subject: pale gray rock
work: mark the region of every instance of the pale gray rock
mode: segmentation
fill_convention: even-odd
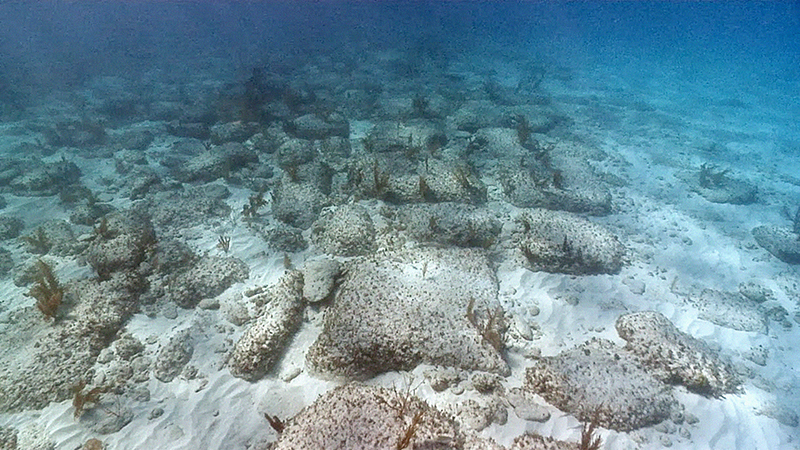
[[[720,203],[740,204],[741,205],[754,203],[757,199],[758,190],[756,186],[746,181],[738,179],[728,174],[728,169],[722,169],[703,164],[697,172],[687,172],[676,175],[687,183],[689,190],[695,192],[711,202]]]
[[[521,388],[512,388],[505,395],[506,399],[513,409],[514,413],[520,418],[524,420],[528,420],[542,423],[548,421],[551,415],[546,406],[538,403],[532,393]]]
[[[0,240],[5,240],[14,238],[20,235],[21,231],[24,229],[25,225],[22,220],[15,217],[8,217],[4,216],[0,218]]]
[[[717,397],[737,391],[741,381],[730,365],[725,362],[707,344],[679,330],[662,314],[650,311],[621,315],[616,322],[616,329],[621,338],[627,341],[625,349],[631,352],[648,372],[667,383],[681,384],[691,391],[704,395]]]
[[[115,273],[107,280],[86,279],[69,283],[65,288],[65,296],[72,303],[69,318],[55,323],[44,332],[31,335],[30,330],[40,330],[40,327],[23,326],[11,336],[0,336],[0,359],[6,363],[0,367],[0,411],[7,412],[42,408],[51,402],[60,402],[73,397],[71,386],[90,372],[102,349],[106,348],[112,339],[138,308],[138,296],[147,287],[141,278],[128,273]],[[42,320],[37,310],[37,315],[29,318],[38,324]]]
[[[753,228],[752,233],[757,243],[771,254],[782,261],[791,264],[800,264],[800,235],[796,234],[793,230],[787,227],[765,225]]]
[[[774,298],[774,292],[767,287],[754,281],[751,281],[739,284],[739,293],[748,299],[756,303],[763,303]]]
[[[110,413],[102,408],[92,408],[87,411],[81,416],[80,421],[95,433],[105,435],[115,433],[120,430],[133,420],[134,414],[132,410],[126,407],[118,407]]]
[[[317,140],[335,136],[347,138],[350,132],[349,124],[345,118],[339,114],[334,113],[323,118],[316,114],[307,114],[296,118],[289,122],[287,129],[289,133],[303,139],[313,139]]]
[[[246,280],[249,276],[249,268],[246,263],[234,257],[203,256],[187,270],[174,275],[170,278],[168,296],[178,305],[184,308],[191,308],[196,306],[201,300],[215,297],[229,288],[232,284]]]
[[[302,269],[304,281],[303,288],[303,297],[306,302],[311,303],[316,303],[324,300],[330,297],[334,289],[336,280],[341,273],[342,268],[340,263],[335,260],[326,258],[306,262]]]
[[[390,370],[410,370],[420,363],[426,363],[506,374],[508,367],[498,351],[484,336],[477,326],[489,328],[502,339],[502,320],[488,320],[489,315],[497,314],[497,280],[485,254],[480,250],[419,248],[375,255],[348,263],[345,276],[336,292],[334,302],[326,311],[323,331],[306,355],[309,366],[318,372],[351,377],[367,377]],[[471,302],[476,326],[466,317]]]
[[[452,386],[456,385],[461,379],[459,371],[452,368],[436,368],[425,372],[424,375],[431,387],[436,392],[441,392]]]
[[[322,395],[315,402],[288,421],[272,450],[305,450],[309,449],[354,450],[396,449],[415,415],[421,415],[417,428],[407,448],[434,448],[444,450],[456,450],[463,437],[456,423],[446,415],[431,407],[412,394],[406,394],[380,387],[355,384],[346,384]]]
[[[368,211],[362,206],[355,204],[335,206],[324,209],[312,226],[312,243],[328,254],[339,256],[353,256],[364,255],[374,250],[375,246],[375,231],[373,223]]]
[[[228,177],[231,173],[248,165],[258,163],[258,156],[254,151],[237,142],[228,142],[210,149],[190,159],[177,167],[173,174],[181,182],[213,181],[219,178]]]
[[[101,279],[105,279],[115,272],[136,269],[146,258],[146,253],[156,242],[156,237],[154,229],[149,217],[145,214],[134,210],[125,210],[111,213],[105,216],[97,227],[94,238],[86,253],[86,260],[98,274]]]
[[[540,395],[549,403],[585,422],[595,419],[600,426],[620,431],[629,431],[658,423],[669,417],[672,410],[677,404],[668,386],[642,368],[633,356],[610,341],[599,339],[594,339],[556,356],[542,358],[533,367],[526,369],[525,389]]]
[[[304,139],[290,138],[281,143],[278,147],[275,153],[275,158],[278,166],[284,169],[291,168],[296,168],[301,165],[311,162],[316,156],[316,152],[313,144],[311,141]]]
[[[160,192],[155,193],[136,203],[135,209],[144,212],[150,216],[154,225],[158,228],[159,236],[162,240],[166,236],[179,236],[182,231],[213,218],[229,218],[232,209],[224,200],[231,195],[224,185],[216,184],[208,185],[191,187],[184,190]]]
[[[322,209],[331,203],[325,194],[313,185],[305,183],[296,183],[284,178],[273,191],[272,211],[276,219],[298,228],[303,229],[310,227]]]
[[[512,237],[512,242],[520,252],[523,264],[531,270],[581,275],[596,274],[613,274],[619,272],[624,262],[625,250],[618,238],[605,228],[582,217],[570,213],[538,209],[524,211],[515,219],[518,228]]]
[[[542,208],[595,215],[608,215],[612,209],[612,197],[607,190],[596,188],[592,190],[578,184],[568,189],[560,185],[562,181],[555,182],[556,177],[563,177],[559,171],[541,169],[543,173],[536,178],[527,170],[517,168],[504,170],[501,180],[504,190],[510,202],[516,206],[526,208]]]
[[[488,399],[479,401],[474,399],[469,399],[459,404],[455,408],[455,416],[458,422],[468,429],[478,432],[482,431],[490,425],[494,423],[501,425],[505,424],[507,420],[507,409],[500,399],[491,395]]]
[[[464,103],[449,119],[457,129],[475,133],[479,128],[496,127],[504,125],[506,117],[504,109],[490,101],[486,100],[471,100]]]
[[[254,130],[257,124],[250,124],[239,121],[234,122],[220,123],[212,126],[210,129],[210,139],[213,145],[219,145],[230,142],[236,142],[240,143],[245,141],[254,134]]]
[[[302,313],[305,305],[303,301],[303,274],[299,270],[287,273],[274,285],[262,292],[256,302],[264,305],[260,314],[247,329],[235,345],[228,362],[232,375],[250,381],[255,381],[263,377],[279,359],[289,339],[299,326],[302,320]]]
[[[11,189],[15,194],[25,196],[44,196],[55,195],[72,187],[79,182],[82,173],[75,163],[65,160],[49,163],[45,163],[29,161],[28,166],[22,173],[10,182]]]
[[[760,304],[744,296],[738,292],[729,292],[710,289],[704,289],[698,294],[690,295],[687,300],[699,310],[698,317],[723,327],[741,331],[767,333],[767,321],[765,313]]]
[[[162,346],[157,356],[154,367],[154,376],[159,380],[163,382],[170,382],[181,373],[184,367],[190,360],[194,349],[190,333],[187,331],[182,331],[171,337],[166,345]]]
[[[445,202],[446,203],[407,205],[398,207],[394,217],[394,221],[398,227],[403,228],[414,239],[421,242],[432,242],[443,244],[456,245],[462,247],[476,247],[487,248],[494,244],[499,237],[503,224],[488,210],[470,205],[457,203]]]

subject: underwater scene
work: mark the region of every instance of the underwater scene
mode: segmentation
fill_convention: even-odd
[[[0,4],[0,450],[302,449],[615,450],[649,449],[800,450],[800,6],[797,2],[577,1],[119,1],[5,1]]]

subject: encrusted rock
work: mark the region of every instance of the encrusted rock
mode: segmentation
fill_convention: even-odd
[[[14,238],[18,236],[24,228],[25,226],[24,222],[20,219],[13,217],[0,217],[0,240],[4,240]]]
[[[611,274],[619,272],[624,262],[625,249],[616,237],[603,227],[578,216],[568,213],[539,209],[524,211],[516,220],[520,230],[512,240],[516,242],[524,264],[531,270],[573,274]]]
[[[718,355],[703,342],[680,331],[662,314],[650,311],[622,315],[617,319],[616,328],[621,338],[627,341],[626,350],[630,351],[649,372],[665,382],[682,384],[690,390],[704,395],[717,396],[735,392],[741,382],[731,367],[720,359]]]
[[[534,394],[521,388],[512,388],[506,393],[505,397],[517,416],[522,419],[538,422],[546,422],[551,416],[549,411],[546,406],[537,402]]]
[[[502,223],[487,210],[470,205],[446,202],[447,203],[408,205],[398,207],[394,220],[397,225],[404,228],[409,235],[419,241],[455,245],[462,247],[479,247],[486,248],[495,243],[500,234]]]
[[[303,290],[303,299],[309,303],[316,303],[329,298],[335,286],[335,282],[342,270],[341,265],[338,261],[326,258],[306,262],[302,269],[304,281]]]
[[[691,294],[687,300],[699,310],[698,317],[723,327],[741,331],[767,333],[767,320],[762,305],[737,292],[729,292],[710,289],[704,289],[698,294]]]
[[[0,427],[0,449],[5,450],[13,450],[17,449],[17,436],[18,432],[15,428],[7,427]]]
[[[307,114],[296,118],[287,124],[287,130],[292,134],[303,139],[324,139],[332,136],[349,137],[349,124],[344,117],[335,113],[323,118],[316,114]]]
[[[21,238],[25,245],[26,250],[35,254],[48,254],[60,256],[74,255],[76,253],[85,248],[85,244],[76,241],[75,236],[69,223],[63,220],[50,220],[43,223],[36,228],[29,234]]]
[[[312,224],[321,210],[330,203],[327,196],[313,185],[306,183],[296,183],[284,178],[278,186],[273,191],[274,200],[272,204],[272,210],[275,218],[297,228],[306,229]]]
[[[185,308],[195,307],[201,300],[214,297],[220,294],[236,282],[241,282],[249,278],[249,266],[238,258],[228,257],[204,256],[187,270],[174,276],[170,282],[169,296],[178,305]]]
[[[437,368],[425,372],[424,375],[433,390],[439,392],[443,391],[448,388],[457,384],[461,379],[459,373],[459,371],[452,368]]]
[[[368,377],[385,371],[413,369],[420,362],[506,374],[509,369],[494,345],[502,345],[502,313],[497,302],[497,281],[484,252],[472,249],[443,249],[421,248],[377,255],[354,261],[347,267],[345,276],[336,292],[333,304],[326,312],[323,332],[307,353],[307,359],[311,367],[319,372],[355,377]]]
[[[515,169],[504,172],[505,176],[501,179],[505,191],[509,198],[510,202],[516,206],[529,208],[534,207],[597,215],[608,215],[612,209],[612,199],[609,192],[600,188],[590,189],[578,186],[574,188],[566,189],[560,186],[561,181],[549,181],[549,185],[556,182],[556,186],[542,186],[543,182],[533,178],[529,170]],[[562,171],[555,171],[547,174],[548,179],[560,180]]]
[[[800,242],[799,235],[789,228],[769,225],[755,227],[752,231],[753,236],[758,244],[774,256],[782,261],[791,264],[800,264]]]
[[[188,331],[181,331],[170,339],[168,343],[161,348],[155,361],[154,376],[159,380],[163,382],[170,382],[182,371],[184,367],[190,360],[193,353],[193,347],[190,335]]]
[[[177,167],[174,176],[181,182],[213,181],[219,178],[228,176],[232,172],[254,163],[258,163],[258,155],[253,151],[237,142],[229,142],[213,148],[194,157]]]
[[[728,173],[729,169],[720,169],[706,164],[702,164],[698,172],[687,172],[676,175],[687,183],[689,190],[697,193],[709,201],[715,203],[748,204],[754,203],[757,199],[758,190],[756,186],[746,181],[731,177]]]
[[[246,225],[252,230],[262,237],[269,245],[273,249],[285,252],[296,252],[304,250],[309,246],[302,234],[303,230],[280,222],[273,224],[265,224],[258,222],[250,222]]]
[[[355,204],[349,204],[338,206],[330,207],[322,211],[319,217],[312,226],[312,242],[322,250],[327,253],[339,256],[354,256],[367,254],[373,250],[375,245],[375,231],[372,220],[367,210],[363,206]]]
[[[130,360],[135,356],[144,350],[144,345],[135,337],[129,334],[125,334],[113,344],[116,351],[116,355],[121,359],[126,361]]]
[[[0,346],[0,360],[7,362],[0,369],[0,411],[7,412],[29,409],[39,409],[51,402],[58,402],[73,397],[71,386],[87,374],[95,363],[101,350],[109,345],[113,338],[138,307],[137,298],[146,285],[139,277],[126,273],[114,273],[109,280],[101,281],[90,279],[69,283],[65,288],[65,298],[72,306],[67,319],[56,323],[41,334],[31,335],[29,330],[21,329],[12,336],[11,342],[3,342]]]
[[[575,442],[558,441],[549,437],[544,437],[540,435],[529,433],[523,435],[516,438],[508,449],[509,450],[581,450],[580,444]]]
[[[137,202],[136,209],[147,213],[152,219],[153,224],[159,228],[159,235],[162,239],[167,235],[178,235],[187,228],[191,227],[212,217],[229,218],[232,209],[224,200],[231,194],[223,185],[215,184],[209,185],[192,187],[182,191],[174,191],[160,192],[146,197],[143,201]]]
[[[303,272],[293,271],[286,274],[275,284],[259,295],[262,299],[257,302],[264,304],[261,313],[247,329],[234,346],[229,362],[231,374],[249,381],[255,381],[263,377],[274,365],[282,354],[284,348],[292,334],[296,331],[301,322],[304,305],[303,298]]]
[[[478,432],[483,430],[493,423],[500,425],[504,425],[507,421],[508,415],[507,408],[499,398],[495,397],[489,397],[489,399],[478,401],[474,399],[468,399],[456,406],[456,419],[464,426],[470,429]]]
[[[300,165],[311,162],[315,158],[316,154],[312,141],[304,139],[287,139],[280,145],[275,153],[275,157],[279,166],[285,170],[290,170],[296,168]]]
[[[658,423],[667,418],[677,403],[666,385],[641,367],[634,356],[607,340],[593,339],[571,350],[566,351],[556,356],[541,358],[534,367],[526,369],[525,389],[542,396],[546,401],[586,422],[594,420],[601,426],[620,431],[628,431]]]
[[[16,195],[33,196],[41,196],[54,195],[69,188],[78,182],[82,174],[76,164],[70,161],[63,160],[50,163],[31,163],[20,175],[12,180],[10,184],[13,191]]]
[[[502,379],[498,375],[484,372],[475,372],[471,378],[471,382],[474,389],[480,393],[485,394],[501,390],[502,386]]]
[[[96,228],[95,237],[87,252],[86,259],[102,279],[108,278],[114,272],[135,269],[146,258],[146,253],[156,242],[155,232],[148,216],[142,213],[132,210],[109,213]]]
[[[339,449],[358,450],[409,448],[426,448],[433,443],[435,449],[457,449],[459,441],[463,439],[456,423],[445,415],[414,396],[380,387],[349,384],[336,388],[322,395],[312,404],[290,420],[271,450]],[[415,432],[409,438],[409,442],[401,447],[400,443],[405,437],[410,426],[416,420]]]
[[[210,139],[213,144],[220,145],[229,142],[243,142],[253,135],[254,131],[254,124],[249,124],[239,121],[223,123],[215,125],[210,128]]]

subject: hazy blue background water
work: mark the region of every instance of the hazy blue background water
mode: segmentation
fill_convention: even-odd
[[[54,88],[77,87],[99,73],[132,76],[155,66],[168,70],[190,66],[208,55],[221,56],[236,68],[259,64],[278,55],[349,51],[367,48],[422,48],[427,55],[445,59],[450,55],[486,48],[532,52],[573,67],[588,64],[620,64],[621,71],[631,63],[682,68],[680,76],[690,77],[731,76],[732,71],[742,80],[797,86],[800,70],[800,5],[790,1],[650,2],[561,2],[411,1],[406,2],[330,1],[233,2],[205,1],[7,1],[0,4],[0,87],[6,100],[30,98]]]

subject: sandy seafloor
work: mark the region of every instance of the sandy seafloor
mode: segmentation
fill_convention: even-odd
[[[693,79],[682,76],[679,68],[600,65],[569,68],[569,77],[546,76],[539,89],[554,109],[571,120],[563,129],[607,153],[608,157],[591,164],[626,181],[612,189],[613,212],[589,219],[616,233],[626,249],[626,263],[618,274],[579,276],[530,271],[506,261],[498,262],[499,300],[507,311],[519,315],[537,331],[525,346],[550,356],[598,336],[620,342],[613,325],[620,313],[647,310],[660,311],[682,331],[707,342],[748,369],[741,392],[717,398],[703,397],[676,386],[675,395],[697,422],[675,426],[652,426],[630,432],[600,431],[606,449],[800,449],[797,416],[800,412],[800,326],[798,268],[774,257],[755,243],[750,230],[765,223],[791,227],[790,215],[798,208],[800,141],[798,100],[773,87],[738,79],[736,86],[721,79]],[[233,377],[223,363],[226,350],[244,328],[231,326],[220,310],[179,309],[175,319],[135,313],[124,330],[147,344],[144,352],[152,357],[169,336],[189,328],[195,340],[191,362],[200,374],[192,380],[179,377],[166,384],[151,377],[144,385],[150,390],[150,400],[129,403],[135,418],[114,434],[99,435],[74,418],[70,400],[54,403],[40,410],[0,415],[0,425],[18,429],[19,448],[38,448],[36,442],[51,441],[56,449],[75,449],[94,436],[114,449],[242,449],[277,439],[263,417],[264,411],[288,418],[338,383],[317,378],[304,370],[304,352],[320,332],[319,317],[305,320],[276,368],[265,378],[253,383]],[[253,191],[220,178],[212,183],[227,185],[233,194],[225,201],[233,208],[229,218],[212,218],[180,232],[196,253],[223,254],[215,245],[221,233],[231,237],[230,254],[249,265],[250,278],[234,285],[218,297],[222,303],[241,301],[244,290],[273,283],[284,273],[283,252],[272,249],[245,226],[239,212]],[[732,292],[748,281],[765,287],[774,294],[770,302],[788,311],[788,327],[771,320],[765,332],[741,332],[703,320],[685,295],[706,288]],[[679,174],[696,171],[704,163],[731,170],[729,174],[758,186],[758,200],[748,205],[713,203],[689,189]],[[578,420],[539,399],[551,415],[546,422],[523,421],[509,411],[507,424],[489,426],[479,433],[506,446],[524,430],[574,442],[581,434]],[[131,205],[107,179],[117,177],[112,159],[75,156],[70,148],[59,148],[45,161],[72,160],[82,171],[81,181],[101,199],[123,209]],[[54,196],[3,195],[8,203],[0,214],[24,220],[26,236],[47,219],[68,219],[70,211]],[[0,333],[14,333],[8,315],[22,307],[34,310],[26,287],[16,287],[10,274],[0,281]],[[490,58],[450,68],[472,77],[490,70],[500,85],[514,86],[522,74],[512,61]],[[93,277],[92,270],[75,257],[51,257],[60,280]],[[506,387],[520,386],[524,369],[534,363],[513,345],[504,353],[513,373],[502,382]],[[5,154],[20,141],[35,141],[37,133],[17,133],[24,122],[10,122],[0,125],[0,147]],[[442,409],[479,393],[435,393],[422,381],[416,393]],[[485,176],[491,208],[510,209],[496,180]],[[158,135],[145,152],[157,169],[156,156],[168,150],[174,136]],[[15,238],[1,244],[13,253],[17,265],[34,259]],[[387,386],[408,381],[409,374],[392,372],[367,381]],[[289,256],[294,267],[322,253],[313,246]],[[351,139],[356,145],[372,122],[365,120],[351,123]],[[64,98],[54,98],[40,110],[57,118]],[[767,355],[764,365],[751,363],[746,356],[761,350]],[[644,284],[644,292],[632,292],[630,279]],[[361,203],[376,211],[382,202],[367,199]],[[423,380],[424,364],[413,371],[414,380]],[[713,142],[724,147],[720,152],[705,152]],[[164,410],[158,418],[148,418],[155,407]],[[222,83],[199,74],[200,83]],[[324,305],[306,315],[324,315]],[[269,205],[259,214],[270,216]],[[539,314],[529,314],[534,304]]]

